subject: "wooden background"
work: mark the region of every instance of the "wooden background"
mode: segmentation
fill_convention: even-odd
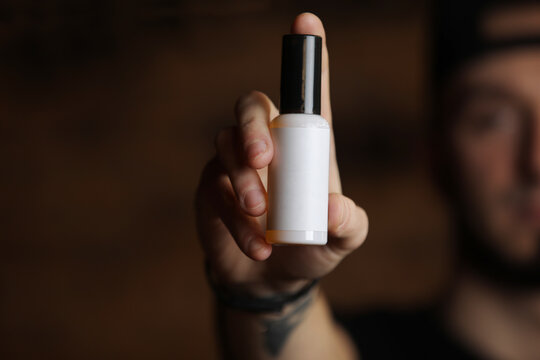
[[[450,265],[448,236],[443,207],[430,182],[426,164],[427,151],[421,140],[425,116],[427,9],[422,1],[208,1],[76,1],[11,1],[0,5],[0,258],[0,324],[3,359],[213,359],[217,353],[212,327],[212,300],[203,276],[202,257],[194,229],[193,198],[200,170],[213,153],[213,137],[219,128],[233,123],[233,105],[238,96],[254,88],[278,99],[281,35],[287,32],[295,14],[308,9],[317,13],[326,24],[331,63],[331,86],[337,148],[345,193],[368,211],[372,227],[366,244],[322,282],[333,305],[339,309],[366,309],[376,306],[407,306],[428,301],[442,287]]]

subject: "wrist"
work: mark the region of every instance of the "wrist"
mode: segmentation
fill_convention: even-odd
[[[282,312],[287,306],[300,302],[315,292],[318,286],[319,279],[309,280],[298,280],[298,281],[276,284],[272,286],[262,286],[258,289],[244,290],[240,287],[225,286],[217,281],[212,274],[208,261],[205,261],[205,268],[206,277],[218,303],[226,307],[242,311],[256,313],[277,313]]]

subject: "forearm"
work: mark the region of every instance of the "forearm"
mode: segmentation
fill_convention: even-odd
[[[322,292],[315,288],[310,294],[287,306],[282,312],[274,314],[257,314],[244,312],[218,306],[218,328],[224,357],[234,359],[357,359],[356,351],[349,337],[334,320],[329,307]]]

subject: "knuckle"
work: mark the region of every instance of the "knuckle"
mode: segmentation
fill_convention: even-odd
[[[226,214],[232,214],[231,210],[236,207],[236,197],[233,190],[229,177],[223,174],[213,179],[209,192],[212,196],[211,197],[211,201],[218,210],[219,208],[221,213],[220,217],[222,217]]]
[[[247,107],[254,103],[258,102],[265,97],[263,93],[259,91],[255,90],[252,90],[248,92],[239,97],[235,105],[236,112],[239,113]]]
[[[257,121],[255,116],[251,116],[250,118],[242,122],[240,126],[241,130],[239,135],[244,146],[245,149],[250,145],[256,142],[261,141],[268,147],[271,141],[270,134],[270,130],[267,124],[267,122]]]
[[[350,198],[346,197],[342,197],[343,212],[341,224],[340,224],[338,229],[343,230],[349,227],[352,220],[352,215],[354,212],[355,204]]]
[[[356,215],[356,209],[358,208],[353,200],[344,196],[340,196],[342,209],[341,212],[341,218],[336,230],[338,234],[350,233],[351,229],[355,224],[357,219],[355,215]]]
[[[366,212],[363,208],[356,206],[357,215],[359,220],[360,227],[359,232],[359,236],[362,240],[366,239],[368,234],[369,228],[369,219]]]
[[[215,187],[216,191],[222,195],[227,194],[230,192],[230,179],[225,175],[220,175],[222,176],[218,176],[213,179],[213,186]]]
[[[341,218],[339,224],[336,229],[335,235],[339,240],[334,246],[333,250],[338,252],[339,255],[347,254],[359,247],[366,239],[368,230],[367,217],[366,212],[351,199],[342,195],[340,196]]]
[[[246,122],[251,119],[245,116],[250,113],[250,109],[257,106],[266,110],[268,106],[265,105],[268,103],[268,99],[265,94],[257,90],[253,90],[241,96],[237,101],[235,105],[235,113],[238,120],[242,122]]]
[[[346,198],[346,205],[348,209],[349,214],[351,214],[351,215],[355,213],[355,211],[358,207],[355,202],[351,199],[350,198]]]
[[[257,123],[256,122],[257,116],[254,115],[256,114],[251,113],[251,114],[243,116],[240,122],[240,126],[245,136],[246,134],[247,133],[252,132],[253,128],[252,125]]]
[[[235,238],[238,245],[241,250],[247,255],[248,255],[249,249],[249,244],[254,238],[254,237],[251,233],[247,231],[243,231],[243,232],[238,233]]]

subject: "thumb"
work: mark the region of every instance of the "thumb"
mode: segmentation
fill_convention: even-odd
[[[291,34],[306,34],[317,35],[322,38],[322,51],[321,74],[321,114],[331,125],[332,121],[331,107],[330,100],[329,77],[329,69],[328,52],[326,42],[326,36],[324,27],[322,21],[315,15],[312,13],[306,12],[298,15],[293,22],[291,29]]]
[[[334,193],[329,195],[328,211],[329,210],[328,230],[329,236],[329,242],[327,246],[339,254],[345,255],[359,247],[363,243],[367,236],[369,224],[366,212],[361,208],[355,204],[353,200],[340,194]]]

